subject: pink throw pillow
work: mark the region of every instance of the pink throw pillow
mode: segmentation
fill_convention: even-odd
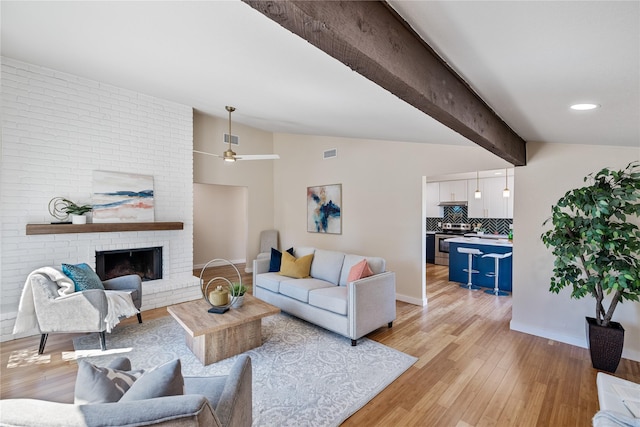
[[[348,277],[347,282],[355,281],[363,278],[368,277],[374,275],[368,264],[366,259],[362,259],[362,260],[353,266],[350,271]]]

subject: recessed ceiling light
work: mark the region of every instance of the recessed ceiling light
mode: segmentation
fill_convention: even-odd
[[[590,110],[598,108],[599,106],[598,104],[588,103],[582,103],[578,104],[574,104],[570,106],[571,109],[581,111]]]

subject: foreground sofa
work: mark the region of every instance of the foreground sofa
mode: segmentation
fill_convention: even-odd
[[[66,427],[85,426],[191,426],[250,427],[252,423],[252,368],[250,356],[241,355],[234,364],[229,374],[225,376],[179,378],[178,385],[184,384],[184,394],[150,398],[139,397],[133,400],[108,403],[70,404],[31,399],[12,399],[0,400],[0,426],[62,426]],[[89,386],[80,387],[76,382],[76,400],[79,388],[91,391],[98,388]],[[118,368],[110,365],[113,370]],[[143,381],[141,376],[137,381]]]
[[[293,255],[298,258],[313,254],[308,278],[294,278],[281,275],[279,272],[269,271],[270,259],[255,259],[253,265],[253,295],[278,307],[283,311],[349,338],[355,347],[359,338],[385,325],[391,327],[396,317],[395,288],[395,273],[385,271],[385,259],[378,257],[368,257],[307,247],[293,248]],[[351,269],[365,258],[373,275],[354,281],[348,281]]]
[[[640,427],[640,412],[638,412],[638,406],[632,406],[634,402],[630,402],[630,407],[625,403],[624,399],[616,388],[622,389],[626,394],[637,399],[640,394],[640,384],[635,383],[603,372],[598,372],[596,380],[599,404],[599,410],[595,415],[592,421],[593,427],[617,427],[621,426]]]

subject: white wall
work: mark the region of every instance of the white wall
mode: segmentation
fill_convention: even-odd
[[[194,183],[238,186],[247,187],[247,206],[246,255],[247,269],[251,268],[252,262],[259,252],[259,237],[262,230],[272,229],[274,224],[273,167],[281,160],[238,161],[230,164],[218,158],[200,154],[194,154]],[[222,154],[227,147],[223,142],[223,133],[228,132],[228,120],[203,114],[196,111],[194,115],[194,149],[213,153]],[[232,133],[239,137],[240,145],[232,147],[237,154],[273,154],[273,134],[232,122]],[[236,106],[239,110],[232,114],[234,118],[242,112],[241,106]],[[224,113],[224,105],[221,104],[221,112]],[[217,253],[211,257],[220,257]]]
[[[514,277],[513,310],[511,328],[517,330],[580,346],[586,348],[585,325],[584,316],[595,316],[595,301],[590,298],[575,300],[570,298],[570,289],[565,289],[558,295],[548,292],[553,266],[553,256],[540,240],[540,236],[547,228],[541,225],[551,214],[551,206],[569,190],[584,186],[583,178],[590,173],[598,171],[605,167],[622,168],[632,161],[640,159],[640,148],[532,143],[527,143],[527,167],[515,168],[516,196],[514,218]],[[625,342],[623,357],[640,361],[640,303],[626,302],[617,306],[613,319],[625,327]]]
[[[215,258],[222,258],[235,263],[244,263],[246,254],[247,206],[247,189],[243,187],[206,184],[194,184],[194,268],[202,268],[206,263]]]
[[[505,168],[505,162],[487,151],[475,146],[452,146],[283,134],[275,134],[275,150],[282,158],[275,165],[274,181],[275,201],[275,228],[280,230],[281,244],[284,249],[293,246],[311,246],[364,255],[385,257],[388,269],[397,273],[397,298],[416,304],[423,304],[425,300],[422,287],[424,260],[423,252],[425,219],[422,210],[422,184],[424,176],[492,169]],[[342,235],[308,233],[306,227],[306,187],[326,184],[342,184]],[[322,160],[323,150],[338,148],[338,158]]]
[[[2,57],[2,147],[0,193],[0,217],[2,226],[0,291],[2,299],[2,341],[10,338],[22,288],[29,273],[40,266],[84,262],[95,267],[95,251],[156,246],[163,246],[163,279],[143,283],[143,310],[199,296],[198,284],[192,273],[193,192],[192,177],[192,111],[189,107]],[[48,203],[51,198],[61,196],[83,203],[92,201],[92,174],[94,170],[136,173],[154,176],[155,221],[182,221],[185,230],[41,235],[26,235],[26,223],[47,223],[54,220],[48,213]],[[153,294],[147,293],[153,286]]]

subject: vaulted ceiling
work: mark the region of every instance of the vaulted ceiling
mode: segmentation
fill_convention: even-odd
[[[233,120],[267,131],[442,144],[472,144],[463,137],[341,63],[239,0],[198,2],[1,2],[1,55],[184,104],[205,113],[225,118],[225,104],[237,107]],[[390,1],[390,5],[421,36],[520,137],[527,141],[630,146],[640,145],[640,2],[634,1],[509,1]],[[592,111],[570,111],[569,104],[592,101],[602,107]]]

